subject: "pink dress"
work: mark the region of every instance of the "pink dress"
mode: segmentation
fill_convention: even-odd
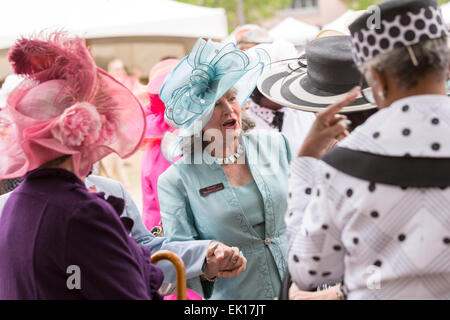
[[[160,225],[161,220],[157,189],[157,183],[159,176],[171,165],[163,156],[160,149],[161,145],[161,138],[166,131],[173,131],[174,129],[167,125],[164,119],[164,105],[160,99],[155,95],[151,95],[151,104],[150,111],[146,118],[147,122],[147,128],[145,142],[145,150],[143,155],[141,171],[141,179],[143,199],[143,221],[146,227],[150,230],[155,226]]]
[[[160,175],[171,165],[163,156],[161,152],[161,138],[166,131],[173,131],[174,129],[166,124],[164,120],[164,114],[165,106],[156,94],[150,94],[150,105],[146,109],[147,114],[146,118],[147,122],[147,129],[144,144],[145,150],[143,156],[141,170],[141,179],[143,199],[143,223],[150,231],[154,226],[161,225],[160,209],[157,190],[157,182]],[[187,290],[187,300],[202,300],[202,297],[192,290]],[[177,298],[175,294],[164,297],[164,300],[176,300]]]

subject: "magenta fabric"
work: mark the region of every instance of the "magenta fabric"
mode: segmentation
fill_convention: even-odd
[[[162,155],[160,151],[161,139],[145,150],[143,155],[141,171],[141,177],[143,200],[143,221],[146,227],[150,230],[155,226],[160,225],[161,220],[159,203],[157,191],[157,183],[159,176],[171,165]]]
[[[202,300],[202,297],[193,291],[189,289],[188,289],[186,293],[187,300]],[[177,300],[177,295],[175,294],[171,294],[173,295],[166,296],[165,295],[164,300]]]
[[[147,121],[147,126],[145,136],[145,138],[161,138],[163,134],[167,131],[173,131],[173,128],[171,127],[165,122],[164,117],[165,106],[163,102],[159,98],[157,94],[149,94],[150,101],[149,105],[145,107],[145,112],[147,115],[146,119]]]
[[[162,155],[160,150],[161,142],[161,137],[166,130],[174,131],[174,129],[167,125],[164,120],[164,105],[156,95],[150,95],[151,101],[154,101],[152,108],[153,113],[147,116],[147,128],[146,137],[153,139],[145,149],[142,160],[141,173],[141,179],[143,199],[143,221],[145,226],[150,230],[155,226],[160,225],[161,220],[159,203],[157,189],[157,184],[159,176],[171,165]],[[192,290],[187,290],[187,300],[202,300],[202,297]],[[164,300],[176,300],[177,296],[175,294],[164,297]],[[161,104],[155,103],[158,99]]]
[[[160,149],[162,136],[167,131],[173,131],[173,129],[164,122],[164,112],[165,108],[163,102],[159,99],[157,94],[150,94],[150,105],[146,107],[148,114],[146,118],[147,126],[145,137],[146,145],[142,160],[141,171],[141,180],[143,199],[143,221],[145,226],[150,230],[155,226],[160,225],[161,220],[159,203],[157,191],[157,183],[159,176],[171,165],[162,155]]]
[[[161,140],[163,135],[168,131],[173,132],[175,129],[169,126],[164,119],[165,106],[159,97],[159,91],[167,75],[178,62],[180,60],[174,59],[166,59],[154,65],[150,71],[148,76],[149,80],[148,89],[150,103],[144,108],[146,116],[147,125],[144,140],[144,151],[141,168],[141,180],[143,199],[143,214],[142,214],[144,225],[150,230],[155,226],[160,225],[161,219],[157,188],[158,177],[171,165],[163,156],[161,152]],[[187,290],[187,300],[202,300],[201,296],[191,290]],[[164,300],[177,300],[176,294],[164,297]]]

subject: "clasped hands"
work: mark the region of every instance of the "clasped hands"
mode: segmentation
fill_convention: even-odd
[[[243,255],[241,251],[236,247],[229,247],[222,243],[214,241],[211,241],[206,254],[206,267],[202,278],[209,279],[214,279],[218,276],[228,278],[234,277],[240,275],[246,269],[247,259]]]

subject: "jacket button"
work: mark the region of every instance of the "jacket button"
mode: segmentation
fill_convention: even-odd
[[[264,244],[267,245],[271,244],[271,239],[268,237],[264,240]]]

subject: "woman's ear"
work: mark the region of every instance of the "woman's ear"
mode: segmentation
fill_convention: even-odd
[[[370,82],[370,86],[374,89],[376,95],[377,95],[382,99],[386,99],[388,92],[388,84],[385,73],[377,71],[374,67],[370,68],[368,73],[369,77],[368,81]]]

